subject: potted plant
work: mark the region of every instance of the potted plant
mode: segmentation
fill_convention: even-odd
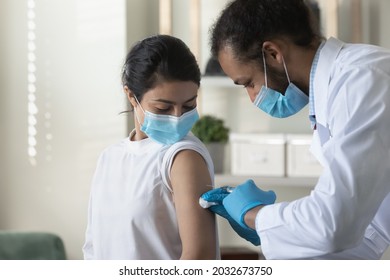
[[[223,120],[214,116],[208,115],[204,115],[195,123],[192,129],[193,134],[201,140],[206,146],[210,154],[214,164],[214,173],[222,173],[223,169],[225,149],[225,145],[228,141],[229,137],[229,128],[226,127]]]

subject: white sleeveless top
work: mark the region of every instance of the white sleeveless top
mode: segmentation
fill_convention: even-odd
[[[135,260],[162,259],[180,259],[182,247],[173,199],[169,176],[174,155],[181,150],[190,149],[198,152],[206,161],[212,181],[214,177],[213,164],[207,149],[201,141],[194,136],[189,134],[183,140],[170,146],[161,145],[148,138],[138,141],[131,141],[127,138],[116,144],[109,147],[100,155],[92,183],[88,214],[88,222],[86,234],[86,239],[83,249],[84,259],[131,259]]]

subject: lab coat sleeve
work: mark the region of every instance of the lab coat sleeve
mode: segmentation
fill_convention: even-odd
[[[264,207],[258,214],[256,218],[256,229],[262,241],[262,251],[267,259],[305,259],[338,252],[359,246],[365,231],[375,215],[381,203],[389,192],[390,178],[390,159],[388,119],[390,121],[390,104],[389,75],[380,70],[364,66],[360,67],[341,67],[336,72],[337,79],[332,80],[329,87],[330,96],[328,106],[328,123],[331,135],[330,139],[323,145],[322,150],[325,161],[324,171],[310,195],[295,201],[279,203]]]

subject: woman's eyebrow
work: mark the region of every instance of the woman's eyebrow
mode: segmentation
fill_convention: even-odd
[[[183,103],[187,103],[191,101],[192,101],[198,97],[198,95],[196,95],[194,96]]]
[[[175,104],[176,102],[170,100],[162,99],[156,99],[153,101],[161,102],[169,104]],[[183,103],[187,103],[191,101],[192,101],[198,97],[198,95],[196,95],[192,97]]]

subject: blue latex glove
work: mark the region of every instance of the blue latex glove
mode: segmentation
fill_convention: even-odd
[[[230,195],[229,187],[220,187],[222,188],[217,188],[209,191],[205,193],[201,196],[201,199],[209,203],[211,206],[201,203],[202,207],[208,207],[209,210],[217,214],[226,219],[237,234],[248,241],[257,246],[260,245],[260,239],[255,230],[251,229],[248,227],[243,227],[238,224],[228,213],[225,208],[223,204],[223,200]]]
[[[231,191],[230,192],[229,187],[225,186],[226,187],[222,187],[210,190],[202,195],[199,204],[204,208],[208,208],[213,212],[225,218],[228,218],[225,216],[229,216],[225,209],[225,208],[222,203],[224,198],[229,195]]]
[[[245,223],[244,218],[246,213],[250,210],[260,205],[266,205],[273,204],[276,199],[276,194],[272,191],[264,191],[258,188],[252,180],[248,180],[242,184],[237,186],[233,192],[223,200],[223,204],[225,209],[232,218],[243,228],[250,229]]]

